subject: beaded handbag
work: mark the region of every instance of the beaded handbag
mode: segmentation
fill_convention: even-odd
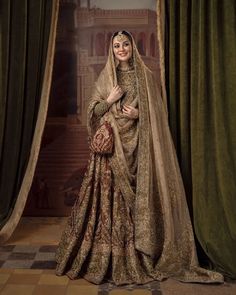
[[[113,130],[110,123],[106,121],[102,124],[101,124],[95,133],[91,141],[90,146],[91,150],[95,153],[100,154],[111,154],[113,150],[114,142],[114,137]]]

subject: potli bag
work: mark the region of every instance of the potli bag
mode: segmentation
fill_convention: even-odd
[[[113,150],[114,140],[113,130],[110,123],[106,121],[102,124],[101,124],[95,133],[91,141],[90,147],[93,152],[99,154],[111,154]]]

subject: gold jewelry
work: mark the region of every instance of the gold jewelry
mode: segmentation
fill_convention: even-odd
[[[122,72],[126,72],[132,70],[133,70],[133,63],[129,63],[128,61],[128,66],[122,67],[119,65],[117,67],[118,70]]]
[[[117,35],[117,40],[120,42],[124,41],[125,39],[126,41],[126,37],[127,38],[125,34],[122,33],[122,31],[119,31]]]
[[[129,66],[131,68],[133,68],[133,57],[132,57],[128,60]]]

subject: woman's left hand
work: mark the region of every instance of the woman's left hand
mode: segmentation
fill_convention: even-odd
[[[138,109],[133,107],[129,105],[124,105],[122,111],[125,116],[130,119],[137,119],[139,117],[139,113]]]

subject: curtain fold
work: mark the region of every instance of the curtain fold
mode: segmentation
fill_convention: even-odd
[[[166,110],[167,114],[168,112],[167,97],[166,91],[165,70],[165,50],[164,46],[165,42],[165,2],[161,0],[157,0],[156,3],[157,23],[157,38],[158,42],[157,43],[159,55],[159,61],[161,88],[160,90],[161,94]]]
[[[3,242],[10,237],[20,218],[23,211],[32,180],[38,156],[41,139],[46,117],[52,69],[57,17],[59,4],[58,0],[42,0],[38,1],[28,0],[3,0],[0,4],[1,21],[0,44],[1,61],[0,84],[0,93],[1,97],[0,110],[0,141],[1,145],[0,158],[0,242]]]
[[[236,139],[235,135],[236,115],[236,2],[232,0],[211,0],[207,1],[201,0],[188,0],[182,1],[166,0],[167,25],[166,30],[168,42],[166,48],[167,57],[166,66],[167,94],[168,98],[170,125],[175,142],[182,172],[188,196],[192,197],[194,225],[196,234],[201,245],[214,264],[216,268],[231,277],[236,277],[236,218],[235,210],[236,206],[236,178]]]

